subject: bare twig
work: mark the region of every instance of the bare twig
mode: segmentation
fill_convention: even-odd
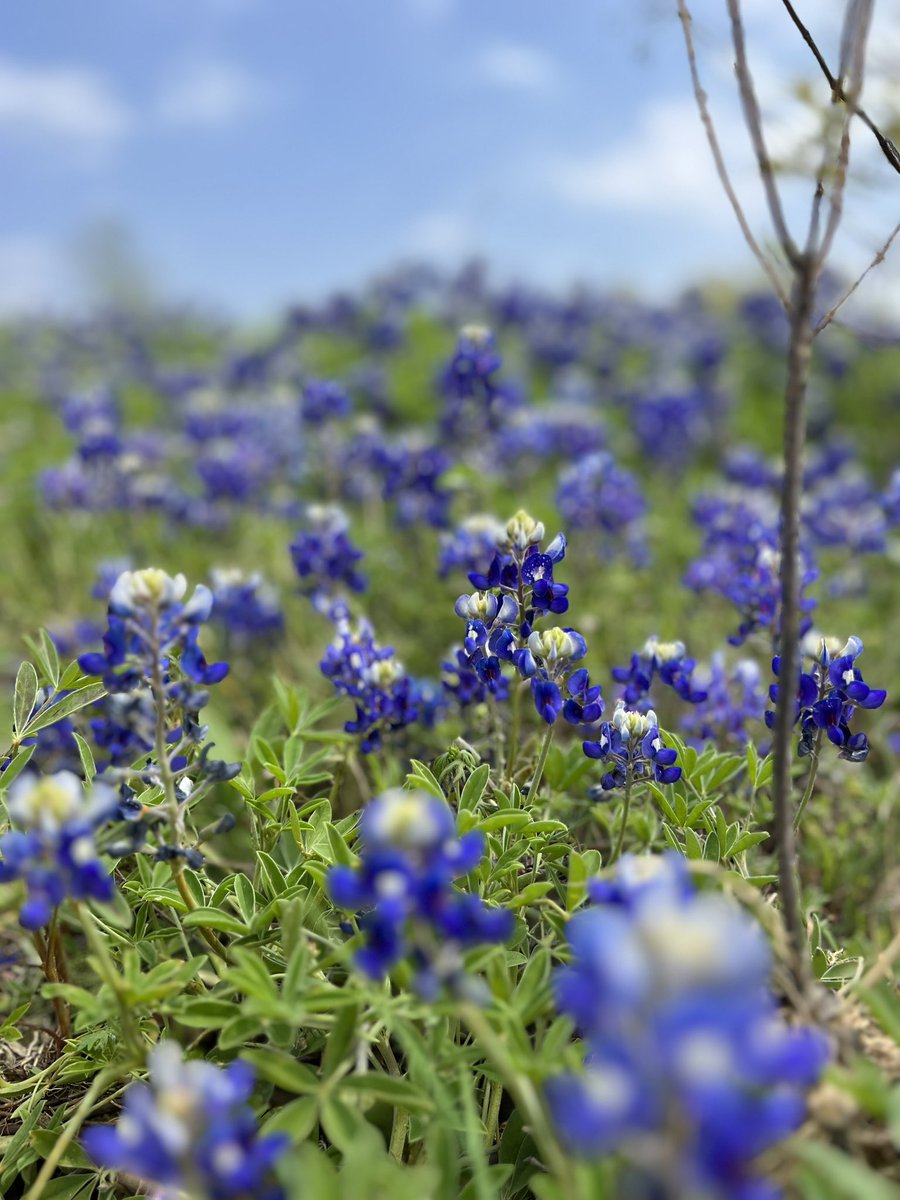
[[[817,253],[823,266],[830,251],[842,214],[850,150],[850,126],[857,102],[862,92],[865,67],[865,54],[870,28],[874,0],[851,0],[847,10],[842,37],[841,78],[849,78],[849,88],[846,92],[845,116],[842,128],[836,175],[831,191],[829,220]]]
[[[813,331],[816,336],[833,321],[837,313],[855,292],[870,272],[883,262],[890,248],[900,231],[900,223],[898,223],[865,269],[832,307],[820,318]]]
[[[754,237],[730,178],[709,109],[707,95],[701,84],[692,33],[692,17],[685,0],[677,0],[679,17],[681,21],[694,93],[699,113],[713,157],[718,176],[735,215],[746,242],[767,276],[784,308],[788,309],[788,297],[774,268]]]
[[[845,93],[841,80],[834,76],[807,27],[803,24],[790,0],[781,0],[784,6],[794,24],[810,49],[829,85],[833,100],[845,103],[851,113],[857,116],[872,133],[887,160],[896,172],[900,173],[900,152],[891,139],[885,136],[868,115],[856,102],[852,103]]]
[[[739,0],[726,0],[732,27],[732,39],[735,55],[735,70],[746,124],[757,160],[759,170],[775,232],[790,263],[795,267],[800,254],[787,226],[771,160],[766,145],[760,111],[747,58],[743,24]]]

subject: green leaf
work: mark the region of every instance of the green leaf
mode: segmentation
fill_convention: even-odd
[[[36,746],[33,744],[21,749],[10,761],[5,771],[0,776],[0,791],[5,791],[27,764],[35,751]]]
[[[824,1143],[809,1141],[797,1141],[794,1145],[794,1155],[810,1167],[823,1183],[828,1185],[835,1194],[851,1200],[897,1200],[897,1190],[892,1182],[872,1171],[861,1162]]]
[[[244,1045],[261,1032],[263,1025],[260,1017],[238,1013],[221,1028],[218,1039],[218,1045],[223,1050],[236,1048]]]
[[[41,1193],[42,1200],[85,1200],[92,1193],[97,1180],[96,1172],[89,1174],[66,1175],[52,1179],[45,1185]]]
[[[381,1147],[381,1139],[374,1129],[357,1110],[337,1098],[329,1098],[320,1106],[320,1118],[323,1130],[331,1143],[345,1155],[356,1150],[360,1141],[372,1143],[373,1139],[377,1139],[378,1146]]]
[[[95,762],[91,748],[85,739],[79,734],[73,731],[73,736],[76,742],[85,777],[85,782],[89,784],[96,775],[96,767]]]
[[[216,908],[200,907],[184,914],[183,923],[185,927],[193,927],[202,926],[209,929],[239,937],[248,935],[250,931],[247,925],[231,914]]]
[[[173,1010],[173,1014],[179,1023],[191,1027],[210,1029],[220,1028],[235,1017],[235,1006],[233,1000],[216,999],[209,997],[187,998],[181,1006]]]
[[[524,889],[507,902],[507,907],[513,909],[523,907],[540,899],[554,889],[554,883],[547,881],[538,881],[527,885]]]
[[[346,866],[353,866],[359,859],[351,852],[343,836],[334,824],[329,821],[324,823],[324,827],[332,855],[332,862],[338,864]]]
[[[760,844],[768,839],[769,833],[762,831],[755,832],[746,832],[740,835],[731,847],[728,853],[730,858],[752,847]]]
[[[473,771],[468,778],[460,796],[459,805],[459,810],[475,810],[483,797],[490,775],[490,767],[489,763],[483,763]]]
[[[323,1077],[328,1078],[336,1072],[353,1047],[359,1034],[358,1023],[358,1006],[355,1002],[340,1013],[328,1038],[322,1059],[321,1066]]]
[[[685,845],[688,858],[694,860],[699,860],[703,858],[703,845],[694,830],[690,828],[685,828],[684,832],[685,836]]]
[[[233,893],[236,900],[241,917],[247,925],[251,925],[256,911],[256,897],[252,884],[246,875],[240,874],[235,876]]]
[[[526,810],[510,808],[506,808],[478,822],[477,828],[485,832],[506,828],[522,829],[531,823],[531,814]]]
[[[365,1095],[397,1107],[401,1107],[413,1112],[430,1112],[434,1110],[434,1105],[431,1099],[407,1079],[372,1071],[345,1077],[340,1084],[341,1091]]]
[[[257,879],[261,889],[271,900],[284,894],[287,888],[284,871],[269,853],[262,851],[257,851],[256,855],[258,868]]]
[[[13,711],[13,728],[16,734],[25,728],[34,706],[38,690],[38,677],[34,667],[31,662],[27,660],[21,663],[16,676]]]
[[[407,776],[407,785],[427,791],[439,798],[446,801],[446,797],[440,784],[429,768],[419,760],[411,759],[412,772]]]
[[[243,1051],[241,1058],[251,1064],[262,1078],[291,1094],[309,1095],[317,1093],[320,1089],[320,1081],[310,1067],[298,1061],[289,1055],[275,1049],[266,1047],[250,1047]]]
[[[29,736],[53,724],[101,698],[107,693],[103,682],[92,682],[66,695],[35,716],[22,731],[23,736]]]
[[[31,1132],[29,1140],[43,1159],[50,1154],[58,1139],[60,1132],[46,1129],[36,1129]],[[78,1144],[74,1141],[65,1150],[60,1161],[61,1167],[86,1169],[92,1167],[92,1162]]]

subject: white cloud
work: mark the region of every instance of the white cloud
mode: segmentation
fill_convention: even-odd
[[[20,134],[43,133],[96,145],[110,144],[127,132],[132,122],[129,110],[100,77],[85,69],[72,67],[34,67],[0,59],[0,124]]]
[[[692,99],[678,98],[651,102],[640,112],[635,132],[596,154],[559,156],[544,172],[551,192],[575,207],[688,213],[703,222],[733,220],[714,168],[710,151]],[[734,120],[718,120],[717,131],[722,146],[740,146],[736,164],[730,164],[733,180],[740,196],[756,186],[740,127]]]
[[[552,88],[559,78],[558,68],[553,60],[543,52],[527,45],[507,42],[500,42],[487,46],[479,53],[476,65],[478,76],[484,82],[497,87],[525,91],[544,92]]]
[[[158,117],[164,124],[194,127],[209,127],[226,125],[258,108],[264,99],[264,90],[253,76],[240,67],[226,62],[209,60],[186,64],[173,73],[160,92],[156,107]]]
[[[51,242],[37,236],[14,236],[0,239],[0,313],[34,312],[62,308],[72,301],[72,290],[65,257]]]

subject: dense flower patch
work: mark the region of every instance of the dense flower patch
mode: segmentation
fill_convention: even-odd
[[[896,450],[844,416],[848,391],[879,420],[892,404],[897,342],[834,332],[840,355],[817,364],[819,397],[802,514],[803,658],[794,682],[781,670],[781,539],[773,405],[781,331],[759,296],[716,309],[692,293],[665,311],[584,291],[560,300],[517,287],[491,289],[476,270],[452,280],[409,270],[314,308],[296,308],[252,346],[196,321],[133,318],[13,328],[0,350],[4,389],[28,399],[0,416],[11,467],[4,624],[12,713],[0,770],[0,1194],[13,1200],[337,1200],[490,1200],[749,1200],[881,1195],[890,1186],[897,1002],[886,982],[897,940],[888,846],[895,840],[896,614],[890,579],[900,521]],[[793,768],[803,946],[788,941],[770,782],[772,709],[785,686],[796,696]]]

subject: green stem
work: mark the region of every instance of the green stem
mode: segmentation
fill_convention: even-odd
[[[559,1146],[552,1131],[551,1124],[540,1097],[531,1079],[516,1067],[506,1047],[481,1010],[465,1002],[460,1008],[460,1015],[501,1077],[514,1099],[547,1169],[559,1181],[570,1200],[576,1200],[578,1189],[570,1161]]]
[[[498,1139],[499,1129],[499,1114],[504,1090],[502,1084],[499,1081],[485,1084],[490,1089],[489,1100],[485,1121],[486,1141],[489,1153]]]
[[[624,789],[624,804],[621,824],[616,845],[609,864],[616,862],[620,857],[623,847],[628,821],[633,781],[631,766],[630,762],[627,768]]]
[[[542,745],[534,777],[529,790],[529,801],[535,801],[542,780],[555,729],[555,724],[549,724]]]
[[[66,1150],[76,1136],[98,1097],[109,1083],[120,1075],[118,1069],[101,1070],[94,1079],[69,1121],[65,1125],[33,1183],[23,1200],[39,1200],[45,1193],[45,1186],[52,1177]]]
[[[140,1032],[136,1024],[127,987],[114,962],[102,935],[97,929],[93,915],[85,904],[76,901],[75,906],[83,932],[95,959],[98,972],[101,978],[110,988],[118,1002],[125,1041],[136,1062],[143,1063],[144,1051]]]
[[[389,1149],[390,1154],[397,1162],[403,1162],[407,1136],[410,1123],[410,1114],[405,1108],[395,1107]]]
[[[810,758],[810,765],[805,787],[793,821],[793,827],[795,831],[799,828],[801,818],[805,808],[813,793],[817,775],[822,736],[822,731],[818,730]]]
[[[521,731],[522,687],[520,682],[517,678],[513,684],[512,709],[512,715],[508,747],[506,775],[508,779],[512,781],[517,759]]]

